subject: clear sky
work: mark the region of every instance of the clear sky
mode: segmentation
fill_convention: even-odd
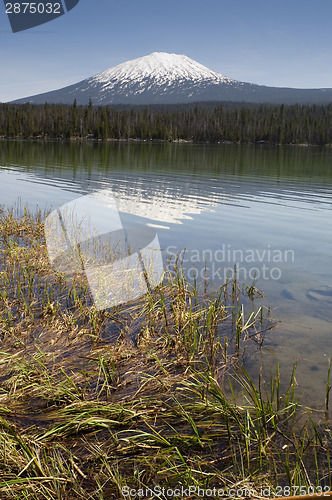
[[[170,0],[166,1],[154,0],[80,0],[79,4],[63,16],[39,27],[17,33],[12,33],[3,2],[0,3],[0,102],[56,89],[77,82],[118,64],[157,51],[185,54],[213,70],[238,80],[272,86],[286,86],[304,88],[332,87],[332,0]]]

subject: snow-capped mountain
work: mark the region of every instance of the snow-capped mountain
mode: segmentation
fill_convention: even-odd
[[[332,89],[297,89],[268,87],[237,81],[215,72],[184,55],[155,52],[147,56],[123,63],[71,86],[37,95],[13,101],[17,103],[29,102],[38,104],[51,103],[72,104],[76,98],[77,104],[88,104],[90,99],[96,105],[121,104],[172,104],[205,101],[229,101],[287,103],[321,103],[332,102]]]
[[[105,71],[89,79],[90,82],[97,82],[104,83],[108,87],[111,82],[123,84],[126,89],[126,83],[134,84],[135,82],[139,84],[144,80],[149,79],[153,80],[156,85],[169,85],[174,82],[179,82],[190,81],[195,82],[208,81],[216,83],[235,82],[224,76],[209,69],[197,62],[184,55],[155,52],[147,56],[123,63],[115,67]]]

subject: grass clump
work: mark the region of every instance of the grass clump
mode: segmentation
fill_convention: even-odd
[[[297,394],[295,365],[287,388],[282,390],[279,370],[268,379],[261,374],[256,381],[249,375],[242,354],[253,345],[261,349],[265,333],[272,326],[262,308],[245,315],[244,294],[252,301],[258,293],[254,286],[241,288],[235,280],[227,283],[213,296],[186,281],[180,267],[176,267],[155,290],[134,303],[104,311],[95,310],[84,275],[65,276],[49,267],[43,232],[43,217],[41,213],[31,214],[27,210],[20,216],[2,210],[0,214],[0,498],[59,499],[109,499],[130,498],[129,489],[141,498],[169,498],[167,490],[174,492],[173,498],[201,498],[202,492],[210,490],[238,491],[234,498],[263,498],[263,491],[270,491],[272,498],[280,486],[293,490],[304,486],[318,492],[331,488],[331,428],[328,421],[329,373],[325,398],[325,412],[317,417],[301,406]]]

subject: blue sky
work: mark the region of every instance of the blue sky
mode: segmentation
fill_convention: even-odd
[[[0,5],[0,101],[5,101],[62,87],[81,80],[127,60],[143,56],[155,51],[162,51],[185,54],[213,70],[242,81],[274,86],[286,86],[308,88],[332,87],[332,0],[277,0],[170,0],[163,2],[159,0],[121,0],[117,2],[110,0],[80,0],[79,4],[64,16],[36,28],[13,34],[2,1]]]

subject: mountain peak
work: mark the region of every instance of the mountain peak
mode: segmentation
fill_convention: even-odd
[[[182,80],[199,81],[206,80],[217,83],[226,82],[231,82],[232,80],[222,75],[211,70],[190,58],[185,55],[180,55],[172,53],[160,52],[154,52],[149,55],[125,62],[109,69],[91,78],[90,82],[106,83],[109,81],[120,80],[135,81],[147,78],[155,80],[160,84],[177,80]]]
[[[297,103],[303,104],[310,103],[332,103],[332,89],[305,90],[267,87],[233,80],[209,69],[185,55],[162,52],[154,52],[149,55],[125,62],[96,75],[64,88],[14,101],[15,103],[29,102],[37,104],[52,103],[72,104],[76,100],[77,104],[87,104],[91,101],[96,105],[125,104],[129,105],[170,104],[209,101],[223,101],[288,104]]]

